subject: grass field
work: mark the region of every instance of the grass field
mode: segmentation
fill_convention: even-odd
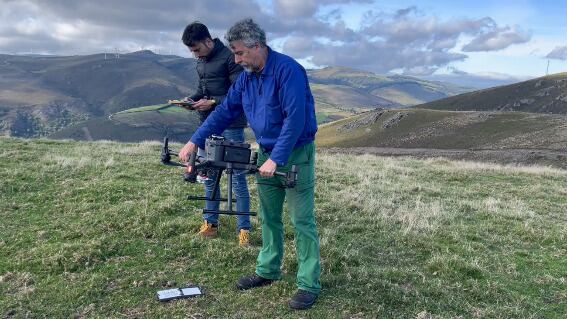
[[[260,244],[260,232],[257,228],[252,235],[253,248],[239,248],[236,238],[234,218],[221,217],[220,237],[206,241],[194,235],[201,224],[200,204],[184,200],[185,194],[202,192],[198,185],[185,184],[178,169],[159,165],[160,144],[154,143],[126,144],[20,140],[0,138],[0,316],[7,318],[399,318],[565,318],[567,311],[567,171],[540,167],[512,167],[437,159],[385,158],[364,155],[354,156],[319,153],[317,163],[316,213],[321,241],[323,291],[317,304],[309,311],[295,312],[288,309],[286,302],[295,291],[296,265],[292,230],[286,217],[286,254],[283,265],[283,279],[273,285],[244,292],[237,291],[234,286],[238,278],[253,271]],[[206,296],[163,304],[155,300],[156,290],[196,283],[203,288]],[[251,182],[253,206],[257,207],[255,184]]]

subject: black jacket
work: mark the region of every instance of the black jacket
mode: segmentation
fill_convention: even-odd
[[[200,60],[197,63],[196,68],[199,78],[199,85],[196,93],[190,98],[196,101],[203,98],[214,99],[217,101],[217,105],[221,103],[226,96],[231,85],[238,77],[243,70],[241,66],[235,63],[233,54],[218,38],[214,38],[214,46],[211,52],[204,61]],[[231,124],[230,128],[243,128],[247,126],[247,122],[243,113],[242,116],[237,119]],[[204,122],[208,115],[216,108],[214,107],[208,111],[199,112],[201,122]]]

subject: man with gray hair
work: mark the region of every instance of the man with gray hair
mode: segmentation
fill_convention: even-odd
[[[237,289],[244,290],[269,284],[281,278],[281,268],[284,252],[284,238],[282,217],[284,201],[287,197],[290,218],[294,227],[298,267],[297,280],[298,291],[291,299],[289,304],[292,309],[307,309],[312,307],[320,292],[320,244],[314,216],[315,156],[314,140],[317,129],[313,98],[305,69],[292,58],[274,51],[267,46],[265,32],[251,19],[243,19],[230,28],[225,37],[235,57],[235,62],[243,67],[246,72],[242,73],[230,89],[225,99],[210,115],[179,153],[181,159],[186,162],[191,154],[204,145],[205,139],[212,134],[220,134],[235,118],[244,113],[255,134],[259,147],[257,183],[260,202],[260,216],[262,228],[262,248],[258,256],[255,273],[240,279],[237,284]],[[284,188],[285,182],[282,177],[273,175],[277,168],[283,172],[289,171],[292,165],[297,165],[299,169],[297,185],[291,189]]]

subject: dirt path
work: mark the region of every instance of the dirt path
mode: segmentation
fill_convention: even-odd
[[[538,165],[543,166],[550,166],[567,169],[567,151],[532,149],[517,149],[495,150],[479,150],[457,149],[427,149],[395,148],[368,147],[366,148],[323,148],[322,151],[332,153],[365,154],[373,154],[387,156],[410,156],[420,158],[442,157],[451,159],[466,160],[504,164]]]

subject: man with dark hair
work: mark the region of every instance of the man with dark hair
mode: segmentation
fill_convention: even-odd
[[[245,69],[231,88],[226,98],[195,133],[179,153],[181,160],[187,161],[190,154],[196,151],[198,146],[202,147],[207,136],[220,132],[236,118],[245,114],[260,146],[258,159],[259,171],[257,179],[262,229],[262,248],[258,256],[255,273],[240,279],[237,283],[237,289],[244,290],[263,286],[281,278],[281,269],[284,252],[283,204],[286,197],[292,223],[294,227],[298,267],[297,280],[298,292],[290,299],[289,306],[294,309],[309,309],[315,302],[320,292],[320,246],[314,215],[315,151],[314,140],[317,128],[313,98],[305,69],[290,57],[274,51],[267,46],[265,32],[250,18],[236,23],[225,36],[235,57],[235,61]],[[299,166],[298,181],[294,188],[284,188],[285,182],[282,177],[273,175],[277,168],[283,172],[289,171],[292,165]]]
[[[211,113],[225,98],[230,87],[242,71],[242,67],[235,63],[233,54],[218,38],[212,39],[208,29],[203,23],[193,22],[186,27],[182,37],[183,42],[198,60],[196,67],[199,78],[199,85],[196,93],[189,98],[196,102],[191,107],[198,110],[202,124]],[[249,212],[250,201],[245,172],[235,171],[232,177],[233,187],[237,200],[236,207],[238,212]],[[247,125],[246,116],[242,115],[234,118],[224,131],[216,132],[217,135],[222,134],[228,140],[239,142],[245,142],[244,129]],[[249,234],[251,227],[249,215],[238,215],[237,223],[239,242],[240,246],[249,246]],[[213,237],[217,235],[218,225],[218,214],[204,214],[204,222],[198,234],[207,237]],[[204,180],[206,197],[210,198],[214,190],[214,182],[215,176],[209,176]],[[219,201],[206,201],[206,210],[219,210]],[[220,198],[220,192],[217,187],[217,198]],[[204,154],[203,146],[199,151]]]

